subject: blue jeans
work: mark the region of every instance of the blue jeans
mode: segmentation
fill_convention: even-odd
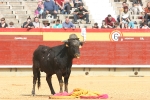
[[[56,3],[55,5],[56,10],[58,13],[59,7]]]
[[[132,21],[130,21],[128,25],[128,27],[134,28],[134,22]]]
[[[70,4],[65,4],[63,10],[60,12],[63,14],[67,14],[65,13],[70,14],[71,7]]]

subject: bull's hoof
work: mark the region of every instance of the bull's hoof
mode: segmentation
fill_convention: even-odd
[[[63,91],[68,93],[68,90]]]
[[[63,93],[62,89],[60,92],[61,93]]]
[[[35,92],[33,90],[32,92],[32,96],[35,96]]]
[[[51,92],[52,95],[56,94],[54,93],[56,92]]]

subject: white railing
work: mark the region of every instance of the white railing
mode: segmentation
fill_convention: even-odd
[[[73,65],[72,68],[150,68],[150,65]],[[32,68],[32,65],[0,65],[0,68]]]

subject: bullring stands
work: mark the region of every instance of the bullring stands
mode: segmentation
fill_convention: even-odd
[[[6,18],[6,22],[9,23],[11,21],[13,21],[15,25],[15,27],[19,27],[20,28],[23,22],[25,22],[27,17],[31,16],[32,19],[34,16],[34,12],[37,6],[37,2],[38,0],[5,0],[1,0],[0,3],[0,17],[4,17]],[[115,19],[119,13],[119,8],[122,7],[122,2],[125,0],[104,0],[102,3],[101,0],[83,0],[84,4],[85,4],[85,8],[89,10],[90,14],[90,18],[91,24],[84,24],[84,22],[81,24],[76,24],[77,28],[81,28],[87,26],[88,28],[92,28],[92,27],[95,22],[99,23],[99,26],[101,26],[101,21],[109,14],[111,14]],[[132,20],[137,22],[136,26],[138,27],[141,21],[142,20],[137,18],[142,15],[132,15]],[[66,15],[64,15],[58,14],[59,17],[63,22]],[[132,7],[132,3],[131,0],[127,0],[130,8]],[[143,0],[144,7],[146,7],[147,1],[149,0]],[[73,15],[71,14],[69,15],[72,20],[73,16],[72,18]]]

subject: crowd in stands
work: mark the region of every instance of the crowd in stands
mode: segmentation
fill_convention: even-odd
[[[117,28],[128,29],[133,28],[131,29],[135,29],[138,28],[134,26],[138,23],[137,22],[132,20],[132,16],[136,15],[140,15],[138,17],[138,19],[141,19],[141,24],[140,22],[139,28],[145,29],[149,29],[150,27],[150,2],[147,2],[147,6],[145,7],[143,7],[143,3],[142,0],[134,0],[132,1],[132,5],[131,7],[125,2],[122,3],[122,8],[119,9],[119,14],[117,18],[116,19],[114,18],[110,15],[109,15],[105,18],[106,19],[102,21],[102,25],[101,28]]]
[[[76,21],[79,19],[84,19],[86,20],[86,24],[89,24],[89,12],[83,7],[83,3],[82,0],[43,0],[38,0],[37,6],[34,13],[35,17],[33,20],[30,17],[26,19],[28,20],[26,21],[22,24],[22,28],[66,28],[64,29],[70,28],[74,29],[75,27],[74,23],[75,24],[79,23]],[[1,20],[0,27],[4,28],[8,28],[13,26],[14,24],[12,21],[9,25],[5,22],[5,18],[1,18]],[[57,16],[57,14],[61,14],[65,16],[70,14],[72,13],[73,15],[73,21],[74,22],[70,21],[69,17],[66,17],[66,18],[64,22],[61,22],[62,19],[58,19],[60,18]],[[39,20],[40,19],[48,19],[48,17],[56,20],[52,21],[52,23],[55,25],[51,26],[50,27],[51,22],[47,20],[43,20],[41,24]]]
[[[89,21],[89,14],[88,10],[84,8],[84,4],[83,4],[82,0],[44,0],[39,0],[35,9],[35,17],[32,22],[32,20],[30,17],[23,23],[22,28],[63,28],[65,29],[70,28],[75,29],[75,24],[79,23],[76,21],[79,19],[85,19],[86,23],[86,24],[90,24]],[[90,27],[94,29],[101,28],[105,29],[106,28],[115,28],[130,29],[135,29],[136,27],[137,22],[132,20],[132,16],[136,15],[140,15],[138,17],[138,19],[141,19],[141,24],[140,22],[139,28],[145,29],[149,29],[150,27],[150,2],[147,2],[147,6],[143,8],[143,4],[142,0],[133,0],[131,8],[126,2],[122,2],[122,6],[119,10],[119,14],[117,18],[115,18],[109,14],[108,15],[103,21],[102,19],[102,24],[100,28],[98,24],[99,23],[94,23],[93,27]],[[9,25],[5,22],[5,18],[1,18],[0,28],[14,28],[14,23],[12,22],[9,23]],[[69,17],[66,17],[65,21],[63,22],[58,18],[58,14],[66,15],[73,14],[73,21],[70,21]],[[45,20],[42,21],[42,23],[40,23],[39,19],[47,19],[47,17],[50,17],[56,20],[54,21],[53,22],[53,26],[50,26],[51,23],[49,21]]]

